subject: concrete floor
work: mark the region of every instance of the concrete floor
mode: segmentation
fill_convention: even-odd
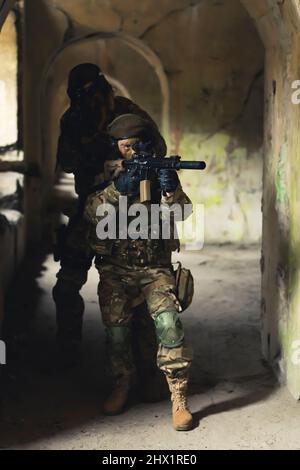
[[[284,388],[280,388],[269,369],[263,364],[260,352],[260,290],[259,247],[246,248],[226,247],[206,247],[200,252],[188,252],[180,255],[180,259],[193,270],[195,281],[195,296],[193,304],[183,315],[187,339],[193,344],[195,356],[192,372],[190,392],[190,407],[194,415],[196,426],[194,431],[179,433],[172,429],[170,419],[170,404],[168,400],[155,404],[145,404],[136,400],[122,416],[104,417],[100,411],[106,388],[104,376],[104,336],[96,296],[97,274],[93,267],[88,282],[83,291],[86,302],[82,364],[78,368],[62,374],[53,372],[51,365],[54,355],[55,320],[51,293],[57,267],[49,256],[46,260],[38,252],[25,267],[17,282],[22,291],[12,292],[8,304],[10,319],[7,328],[11,338],[9,346],[11,351],[3,378],[0,435],[0,447],[12,449],[178,449],[300,449],[300,407]]]

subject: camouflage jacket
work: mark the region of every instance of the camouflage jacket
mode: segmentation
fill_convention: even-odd
[[[79,197],[83,199],[90,193],[94,185],[101,182],[101,176],[103,173],[104,162],[114,158],[111,143],[108,136],[105,131],[89,136],[85,136],[81,130],[75,127],[72,121],[72,108],[69,108],[65,113],[61,119],[61,132],[58,142],[57,159],[57,163],[61,169],[67,173],[73,173],[75,177],[75,190]],[[146,119],[153,124],[153,131],[156,144],[156,154],[159,156],[165,156],[167,151],[166,143],[160,133],[157,126],[150,116],[137,105],[130,100],[124,97],[117,96],[115,99],[115,106],[108,123],[120,115],[128,113],[136,114]]]
[[[120,195],[113,182],[104,189],[91,194],[87,199],[85,207],[85,218],[91,223],[89,239],[92,249],[105,260],[110,263],[140,266],[169,266],[171,262],[171,257],[172,251],[179,251],[180,246],[178,238],[175,235],[175,223],[172,208],[176,203],[179,210],[179,215],[177,212],[176,221],[183,220],[191,214],[192,208],[191,202],[179,183],[175,192],[164,195],[160,193],[159,203],[160,213],[158,227],[153,227],[152,219],[148,214],[147,221],[151,221],[148,226],[147,231],[147,239],[131,239],[127,232],[125,239],[124,235],[120,238],[120,226],[118,226]],[[99,206],[103,205],[103,214],[106,204],[109,204],[115,208],[117,221],[116,226],[115,239],[100,240],[97,234],[97,225],[105,218],[107,214],[103,216],[96,212]],[[162,224],[166,221],[170,228],[170,235],[166,237],[162,237]],[[139,198],[128,198],[128,206],[139,202]],[[128,216],[126,229],[133,220]],[[149,215],[151,204],[147,204],[146,207]],[[154,237],[149,235],[155,233],[159,234]]]

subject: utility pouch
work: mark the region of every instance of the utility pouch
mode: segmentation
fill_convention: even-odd
[[[174,270],[176,290],[176,295],[181,305],[183,311],[187,309],[190,305],[192,301],[194,293],[194,280],[191,272],[188,268],[183,268],[181,262],[177,262],[178,267]]]

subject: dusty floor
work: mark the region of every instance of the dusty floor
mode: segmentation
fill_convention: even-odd
[[[261,449],[300,449],[300,407],[285,389],[280,389],[271,373],[263,364],[260,353],[259,310],[260,280],[258,248],[245,249],[227,246],[223,247],[206,247],[200,252],[190,252],[180,255],[185,264],[192,268],[196,282],[195,297],[192,307],[183,315],[187,338],[193,343],[195,355],[190,391],[190,405],[197,425],[193,431],[180,433],[173,430],[170,423],[170,405],[168,400],[155,404],[145,404],[136,400],[124,414],[112,418],[101,415],[100,408],[106,389],[103,373],[104,336],[97,304],[96,291],[97,275],[93,267],[84,290],[86,309],[84,329],[83,360],[81,366],[67,373],[52,373],[51,362],[54,356],[55,321],[51,292],[57,267],[51,257],[45,260],[36,253],[18,281],[24,293],[14,292],[9,300],[10,314],[18,325],[13,331],[11,348],[14,353],[9,356],[3,379],[1,408],[0,447],[14,449]]]

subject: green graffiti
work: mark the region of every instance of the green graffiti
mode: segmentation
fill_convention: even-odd
[[[246,160],[247,156],[247,149],[244,147],[237,147],[231,154],[231,158],[237,159],[240,160]]]
[[[286,153],[287,155],[286,145],[284,144],[281,149],[277,166],[277,170],[275,179],[276,195],[276,199],[277,203],[281,204],[286,202],[287,198],[286,175],[286,167],[285,169],[286,161]]]
[[[221,194],[212,194],[208,196],[204,199],[204,201],[205,207],[208,208],[212,206],[219,205],[222,203],[222,199]]]

